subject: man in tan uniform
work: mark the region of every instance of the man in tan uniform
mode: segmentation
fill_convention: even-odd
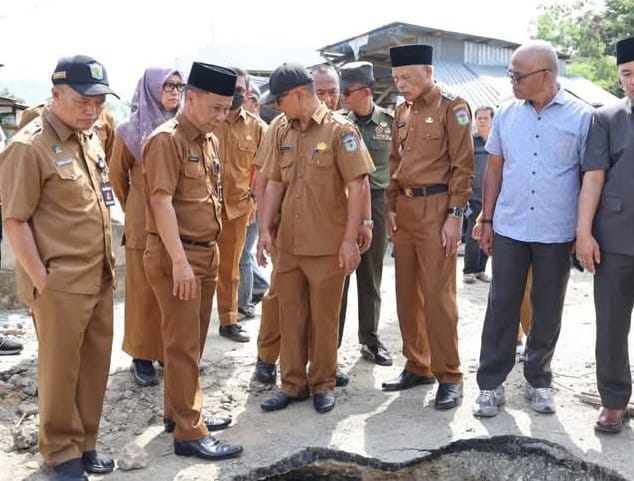
[[[277,255],[276,276],[280,313],[281,350],[280,355],[282,382],[281,390],[262,402],[260,407],[265,411],[284,409],[293,401],[305,399],[311,392],[316,412],[329,412],[335,405],[334,393],[337,354],[338,320],[344,277],[357,267],[360,260],[358,240],[363,213],[371,209],[363,204],[367,175],[375,169],[355,126],[342,116],[330,111],[316,96],[311,76],[302,65],[286,62],[273,72],[270,79],[270,94],[289,121],[278,133],[275,149],[262,168],[269,181],[266,188],[258,246],[258,260],[264,264],[263,252],[271,252],[273,244],[274,215],[281,209],[281,218],[276,239]]]
[[[222,232],[218,240],[219,254],[219,265],[217,299],[220,322],[219,335],[240,342],[247,342],[251,339],[238,323],[238,307],[239,263],[245,243],[247,225],[255,207],[251,194],[251,170],[254,156],[266,129],[265,123],[254,115],[242,108],[247,87],[245,70],[234,69],[237,73],[236,90],[227,119],[214,132],[218,139],[220,148],[222,199]]]
[[[114,464],[110,458],[96,455],[95,447],[109,367],[112,341],[114,263],[109,208],[114,202],[102,146],[91,130],[102,109],[106,94],[114,94],[109,87],[106,72],[102,65],[90,57],[80,55],[60,59],[52,76],[52,100],[39,117],[18,133],[0,157],[0,195],[3,201],[3,216],[6,232],[17,259],[16,280],[19,296],[32,310],[38,337],[38,393],[40,422],[39,447],[52,479],[63,481],[88,480],[84,472],[104,474],[112,471]]]
[[[147,278],[155,293],[161,312],[165,385],[164,416],[174,421],[174,452],[178,455],[199,457],[205,459],[219,459],[240,455],[242,446],[223,443],[210,436],[202,411],[202,394],[199,372],[199,363],[204,346],[211,314],[212,300],[217,283],[218,263],[218,249],[216,242],[221,229],[220,206],[217,195],[220,170],[218,142],[211,132],[225,121],[235,87],[236,75],[231,69],[195,62],[189,75],[183,109],[172,119],[159,126],[146,141],[143,152],[143,174],[146,193],[146,223],[148,234],[144,263]]]
[[[390,161],[391,178],[387,195],[387,211],[389,231],[394,241],[397,308],[403,344],[403,353],[407,359],[404,370],[396,379],[383,383],[383,390],[399,390],[422,384],[432,384],[435,377],[439,383],[434,404],[437,409],[451,409],[458,405],[462,397],[462,378],[458,350],[457,330],[458,316],[456,297],[456,253],[461,235],[463,214],[471,192],[470,186],[474,171],[473,145],[470,126],[471,113],[464,100],[444,90],[433,81],[432,47],[427,45],[404,45],[390,48],[394,82],[406,100],[396,108],[392,134]]]

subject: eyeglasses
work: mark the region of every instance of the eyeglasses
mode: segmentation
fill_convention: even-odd
[[[347,97],[351,95],[355,92],[365,89],[369,87],[364,86],[353,89],[351,89],[345,88],[341,90],[341,95]]]
[[[340,92],[338,89],[331,89],[327,90],[321,89],[317,89],[316,92],[317,96],[321,98],[322,97],[327,96],[331,97],[335,97],[339,96]]]
[[[551,69],[546,68],[542,68],[522,75],[515,71],[511,69],[507,70],[507,75],[510,79],[512,83],[517,84],[522,80],[538,73],[545,72],[551,72]]]
[[[187,84],[179,83],[166,82],[162,87],[164,91],[169,93],[174,92],[174,91],[183,92]]]

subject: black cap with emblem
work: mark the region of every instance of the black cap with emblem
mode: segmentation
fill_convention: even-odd
[[[616,47],[616,60],[617,66],[627,62],[634,61],[634,37],[628,37],[617,42]]]
[[[359,61],[357,62],[352,62],[344,65],[339,69],[340,81],[340,86],[343,88],[347,87],[355,83],[360,83],[371,88],[375,81],[373,73],[373,67],[372,63],[365,61]]]
[[[312,77],[306,68],[301,64],[292,62],[288,62],[277,67],[271,74],[269,81],[269,92],[262,97],[261,104],[267,104],[272,102],[288,91],[299,86],[308,85],[313,83]]]
[[[390,49],[391,67],[397,67],[411,65],[432,65],[433,46],[422,44],[411,44],[392,47]]]
[[[110,94],[119,97],[110,88],[105,67],[101,63],[90,57],[85,55],[77,55],[69,57],[60,58],[51,77],[53,85],[68,85],[83,96],[96,96]]]
[[[237,78],[236,72],[231,69],[215,65],[198,62],[193,62],[187,82],[187,85],[201,90],[223,96],[233,96],[235,90],[235,86]]]

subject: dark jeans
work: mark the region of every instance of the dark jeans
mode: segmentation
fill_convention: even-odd
[[[372,243],[369,249],[361,257],[361,261],[356,270],[359,324],[358,333],[359,343],[374,347],[379,341],[377,333],[381,304],[381,291],[380,293],[384,257],[387,245],[387,226],[385,204],[385,190],[371,190],[371,215],[374,222]],[[339,332],[339,345],[340,347],[344,329],[347,305],[347,298],[350,278],[348,275],[345,280],[340,313]]]
[[[630,329],[632,311],[634,304],[634,256],[614,254],[601,251],[601,263],[597,265],[596,275],[594,277],[594,297],[596,316],[596,343],[595,347],[597,383],[603,406],[612,409],[625,409],[631,397],[632,386],[629,357],[628,337]]]
[[[488,256],[479,248],[479,242],[473,238],[471,234],[477,218],[481,211],[482,207],[481,202],[470,200],[469,204],[472,211],[471,215],[465,220],[466,225],[464,263],[463,274],[472,274],[486,271]]]
[[[552,386],[552,374],[550,365],[560,330],[564,299],[571,266],[570,257],[572,242],[545,244],[547,243],[523,242],[496,234],[494,236],[492,266],[493,275],[484,322],[481,341],[480,362],[477,374],[478,387],[482,390],[492,390],[504,382],[515,363],[515,353],[521,305],[526,284],[528,269],[532,265],[533,279],[531,297],[533,312],[532,325],[526,343],[526,361],[524,365],[524,375],[529,384],[536,388]]]
[[[269,283],[264,274],[255,261],[252,251],[254,245],[257,239],[258,228],[257,221],[247,226],[245,245],[239,263],[239,271],[240,279],[238,293],[238,306],[245,309],[251,302],[253,291],[263,292],[268,289]]]

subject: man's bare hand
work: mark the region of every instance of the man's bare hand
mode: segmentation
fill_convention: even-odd
[[[270,258],[273,245],[272,237],[269,232],[260,232],[258,240],[256,257],[259,266],[266,267],[268,264],[268,258]]]
[[[479,241],[480,249],[488,256],[493,256],[493,231],[491,223],[480,223],[480,237]]]
[[[600,264],[601,258],[599,245],[594,237],[590,233],[586,235],[578,235],[575,245],[575,254],[581,265],[587,271],[592,274],[596,274],[596,264]]]
[[[339,260],[339,267],[344,269],[346,275],[351,274],[358,266],[360,262],[360,253],[359,248],[356,242],[347,240],[344,240],[340,247],[338,256]]]
[[[188,261],[185,260],[180,262],[173,264],[172,270],[173,280],[173,295],[179,298],[179,300],[187,301],[196,297],[197,291],[197,280],[191,267]]]
[[[371,228],[367,226],[362,225],[359,230],[359,236],[358,234],[357,244],[359,248],[360,254],[364,254],[370,248],[373,236],[373,233]]]
[[[396,219],[396,213],[394,212],[388,212],[387,215],[388,228],[388,232],[389,236],[393,239],[393,234],[395,234],[396,233],[398,229]]]
[[[458,246],[461,240],[462,232],[462,218],[450,215],[442,226],[441,233],[442,245],[445,249],[446,257],[456,254]]]

